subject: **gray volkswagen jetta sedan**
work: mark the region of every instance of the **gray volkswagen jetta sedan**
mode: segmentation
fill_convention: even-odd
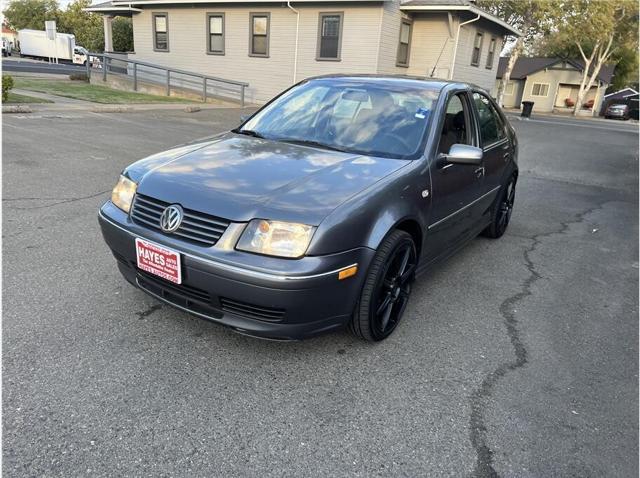
[[[469,84],[409,78],[352,75],[319,77],[305,80],[282,93],[233,130],[202,142],[181,146],[134,163],[123,171],[110,198],[98,212],[101,230],[122,274],[130,283],[165,303],[251,336],[283,340],[300,339],[346,326],[359,337],[376,342],[389,336],[398,325],[409,300],[413,279],[479,234],[498,239],[506,231],[513,208],[517,175],[517,144],[514,130],[488,93]]]

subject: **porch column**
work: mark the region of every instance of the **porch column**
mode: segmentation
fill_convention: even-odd
[[[103,15],[104,40],[104,51],[109,53],[113,51],[113,41],[112,26],[113,16],[109,15]]]

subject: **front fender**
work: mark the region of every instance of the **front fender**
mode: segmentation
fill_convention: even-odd
[[[428,176],[418,174],[418,165],[414,167],[403,168],[386,180],[363,192],[337,208],[320,224],[307,253],[311,255],[319,255],[330,254],[359,247],[377,248],[390,230],[403,221],[414,221],[423,233],[431,207],[431,196],[423,197],[422,193],[425,187],[430,189],[430,184],[420,184],[424,182],[430,182]],[[423,182],[420,178],[425,178]]]

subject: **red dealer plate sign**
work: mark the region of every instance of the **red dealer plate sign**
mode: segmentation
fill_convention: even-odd
[[[135,242],[136,246],[137,264],[138,268],[142,270],[177,284],[181,284],[180,254],[177,252],[136,237]]]

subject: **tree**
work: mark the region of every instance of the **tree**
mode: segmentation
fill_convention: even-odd
[[[115,51],[122,52],[129,52],[134,50],[133,37],[133,30],[131,18],[121,17],[116,17],[113,21],[112,25],[113,39],[113,47]]]
[[[102,21],[101,17],[97,14],[83,11],[83,9],[91,5],[91,0],[73,0],[61,14],[58,29],[59,32],[75,34],[76,44],[80,45],[86,48],[90,51],[101,51],[104,47],[104,35]]]
[[[583,60],[583,73],[573,114],[578,115],[587,94],[597,79],[603,65],[615,58],[622,59],[632,51],[634,57],[631,61],[631,69],[637,65],[638,30],[638,3],[634,0],[601,1],[597,0],[564,0],[557,5],[563,10],[563,21],[559,23],[557,30],[543,42],[545,50],[567,57],[574,53]]]
[[[499,85],[496,97],[498,104],[502,106],[504,93],[514,67],[518,58],[523,52],[526,46],[531,45],[536,37],[547,33],[554,27],[561,12],[555,2],[547,0],[481,0],[476,3],[482,8],[511,25],[521,32],[522,36],[516,38],[510,53],[508,63]]]
[[[60,11],[57,0],[12,0],[4,11],[5,19],[9,26],[16,30],[27,29],[44,30],[45,26],[45,21],[52,20],[58,21],[60,17]]]

